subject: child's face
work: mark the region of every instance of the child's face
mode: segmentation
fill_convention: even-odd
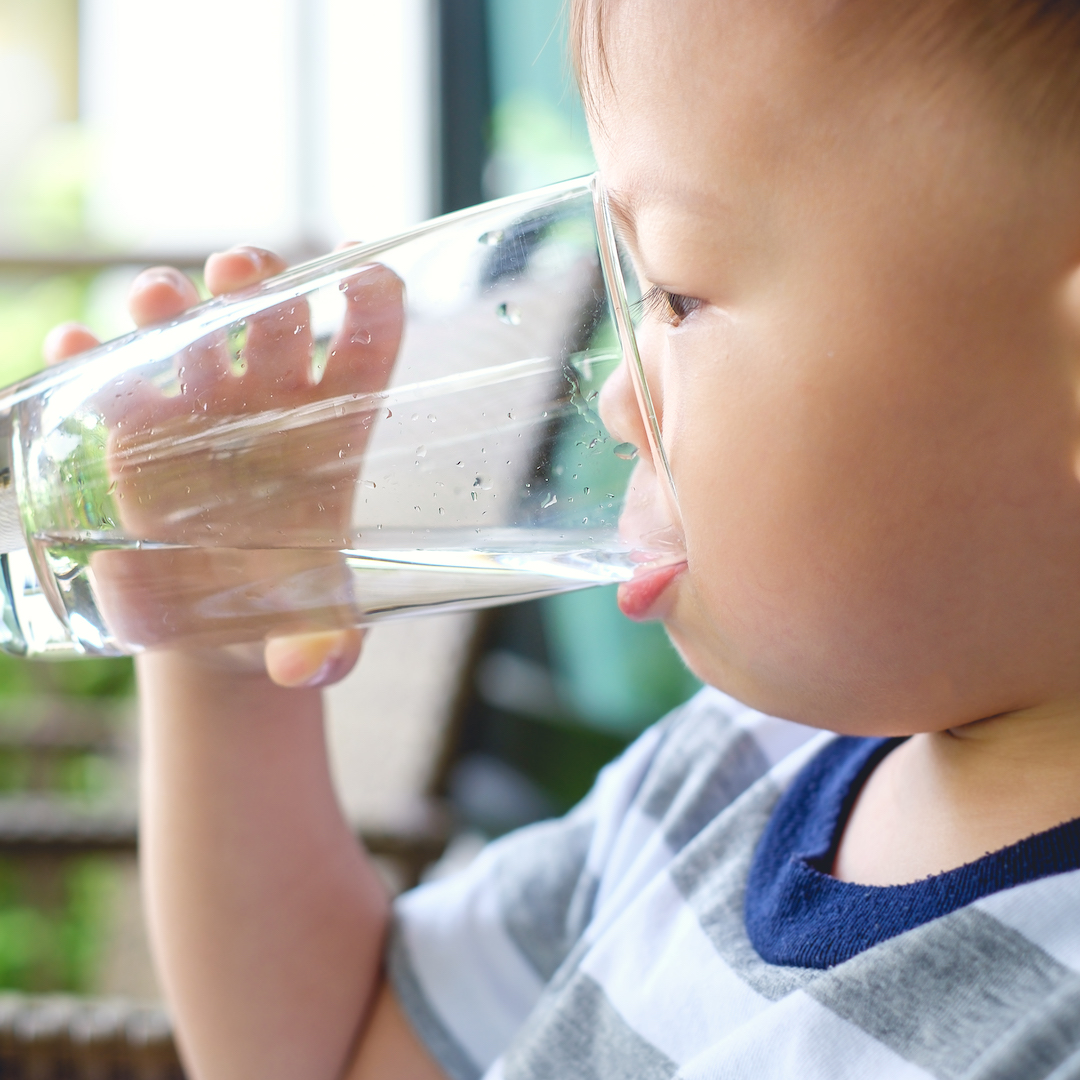
[[[1034,161],[957,64],[950,80],[925,63],[835,57],[826,31],[812,29],[807,0],[637,0],[615,4],[604,30],[612,81],[597,73],[593,136],[604,182],[631,217],[626,232],[646,282],[701,302],[679,322],[651,315],[640,339],[680,500],[689,568],[655,604],[678,646],[701,677],[768,711],[839,730],[898,733],[935,729],[1080,693],[1080,507],[1077,369],[1080,347],[1063,298],[1069,273],[1080,259],[1080,169],[1062,152]],[[629,398],[609,394],[606,407],[625,438],[646,445]]]

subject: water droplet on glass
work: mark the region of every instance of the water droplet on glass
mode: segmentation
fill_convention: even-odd
[[[114,480],[109,486],[107,490],[107,494],[111,495],[116,492],[117,485],[117,481]]]
[[[583,491],[585,495],[589,495],[590,491],[590,489],[587,485],[586,487],[584,487]]]
[[[632,461],[638,457],[638,449],[631,443],[625,442],[617,445],[614,449],[615,456],[623,460]]]
[[[340,449],[338,455],[339,459],[344,459],[345,455],[345,449]]]
[[[583,525],[588,523],[588,517],[584,517],[582,520]]]
[[[476,476],[472,486],[475,488],[481,486],[482,480],[480,476]]]
[[[393,414],[392,415],[392,410],[388,408],[386,411],[386,419],[388,419],[392,418]]]
[[[594,400],[599,396],[599,391],[594,389],[588,396],[586,400],[590,402]]]
[[[515,420],[516,416],[514,411],[512,408],[507,415],[509,420]]]
[[[471,500],[475,502],[478,500],[478,493],[474,490],[470,492]]]
[[[364,479],[361,483],[363,487],[371,489],[375,489],[377,485],[374,481]]]
[[[350,342],[356,344],[365,345],[370,344],[372,337],[371,332],[364,329],[360,329],[353,333],[350,338]]]
[[[545,501],[541,504],[541,508],[545,509],[557,503],[557,496],[554,494],[550,494]]]
[[[444,508],[440,506],[438,509],[438,513],[440,516],[444,515]]]
[[[425,458],[427,453],[425,445],[421,445],[416,448],[415,455],[418,458]]]
[[[460,468],[463,468],[463,461],[456,461],[456,466]]]
[[[421,512],[421,507],[418,505],[414,505],[414,510],[418,512]]]
[[[429,422],[434,423],[437,421],[437,416],[433,413],[429,413],[427,417]]]
[[[479,242],[487,246],[496,246],[502,242],[504,237],[504,230],[500,229],[495,229],[486,232],[479,237]]]
[[[496,316],[503,322],[509,325],[519,325],[521,321],[521,312],[517,305],[505,302],[496,306]]]
[[[414,412],[411,416],[411,420],[416,422],[419,418],[419,414]]]

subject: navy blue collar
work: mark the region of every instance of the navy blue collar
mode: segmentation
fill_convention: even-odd
[[[1080,819],[1071,821],[947,872],[905,885],[874,887],[841,882],[829,876],[843,828],[860,788],[877,764],[902,740],[841,737],[831,742],[806,765],[779,801],[757,847],[748,880],[745,909],[746,929],[761,958],[773,964],[823,969],[844,961],[877,944],[1003,889],[1035,879],[1080,868]]]

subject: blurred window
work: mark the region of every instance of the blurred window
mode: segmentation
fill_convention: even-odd
[[[482,177],[488,198],[510,194],[595,171],[583,107],[568,64],[565,0],[486,0],[490,61],[492,108],[490,123],[490,154]]]
[[[39,368],[42,336],[53,323],[78,318],[106,338],[130,329],[122,299],[140,266],[173,261],[197,270],[207,253],[239,242],[274,247],[293,259],[314,255],[344,238],[368,239],[398,231],[436,212],[436,0],[188,0],[184,5],[145,0],[0,0],[0,381],[4,385]]]

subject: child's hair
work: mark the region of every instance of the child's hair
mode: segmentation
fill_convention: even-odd
[[[1073,142],[1080,138],[1080,0],[837,0],[821,22],[839,31],[834,39],[849,56],[880,57],[899,48],[928,62],[966,58],[990,77],[988,84],[1007,112],[1024,130],[1065,135]],[[619,0],[570,0],[570,43],[572,63],[586,103],[595,103],[597,88],[610,79],[609,55],[605,39],[605,20]]]

